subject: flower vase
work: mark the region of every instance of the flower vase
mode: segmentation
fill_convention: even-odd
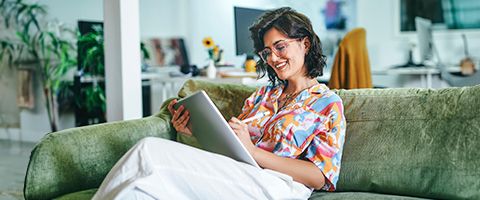
[[[216,78],[217,71],[213,60],[211,60],[213,59],[209,60],[209,63],[206,69],[206,74],[208,78],[212,79]]]

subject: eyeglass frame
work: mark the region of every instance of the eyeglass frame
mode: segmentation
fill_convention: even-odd
[[[273,52],[278,58],[280,55],[279,56],[280,51],[283,51],[287,49],[285,48],[288,48],[290,42],[295,41],[299,41],[303,39],[304,38],[291,38],[287,39],[281,40],[275,42],[273,45],[273,49],[270,47],[266,47],[257,53],[262,60],[267,64],[268,58],[266,59],[262,56],[262,52],[269,50],[270,52],[268,56],[270,57],[272,54]],[[286,45],[284,49],[280,50],[278,50],[275,46],[280,43],[286,43]],[[283,52],[282,54],[281,56],[283,56]]]

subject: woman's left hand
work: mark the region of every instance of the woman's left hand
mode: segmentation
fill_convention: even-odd
[[[253,155],[254,151],[256,148],[254,144],[252,142],[250,138],[250,134],[249,133],[247,124],[244,123],[240,120],[234,117],[232,117],[228,122],[230,126],[236,134],[237,136],[249,152],[253,157]]]

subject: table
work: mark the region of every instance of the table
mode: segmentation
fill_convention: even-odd
[[[432,88],[432,79],[434,75],[440,75],[441,71],[437,68],[427,67],[408,67],[406,68],[394,68],[382,70],[372,70],[372,75],[415,75],[420,76],[421,80],[422,86],[426,88]]]
[[[439,68],[435,67],[428,66],[426,67],[414,67],[396,68],[392,68],[380,70],[373,70],[371,71],[372,75],[413,75],[420,76],[421,80],[422,87],[428,88],[432,88],[432,82],[433,76],[436,76],[441,74],[441,70]],[[450,72],[456,72],[460,71],[460,68],[456,66],[451,66],[446,68]]]

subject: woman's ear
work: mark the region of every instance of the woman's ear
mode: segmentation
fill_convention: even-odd
[[[311,43],[308,37],[306,37],[303,39],[303,43],[305,50],[305,54],[308,54],[309,50],[311,46]]]

